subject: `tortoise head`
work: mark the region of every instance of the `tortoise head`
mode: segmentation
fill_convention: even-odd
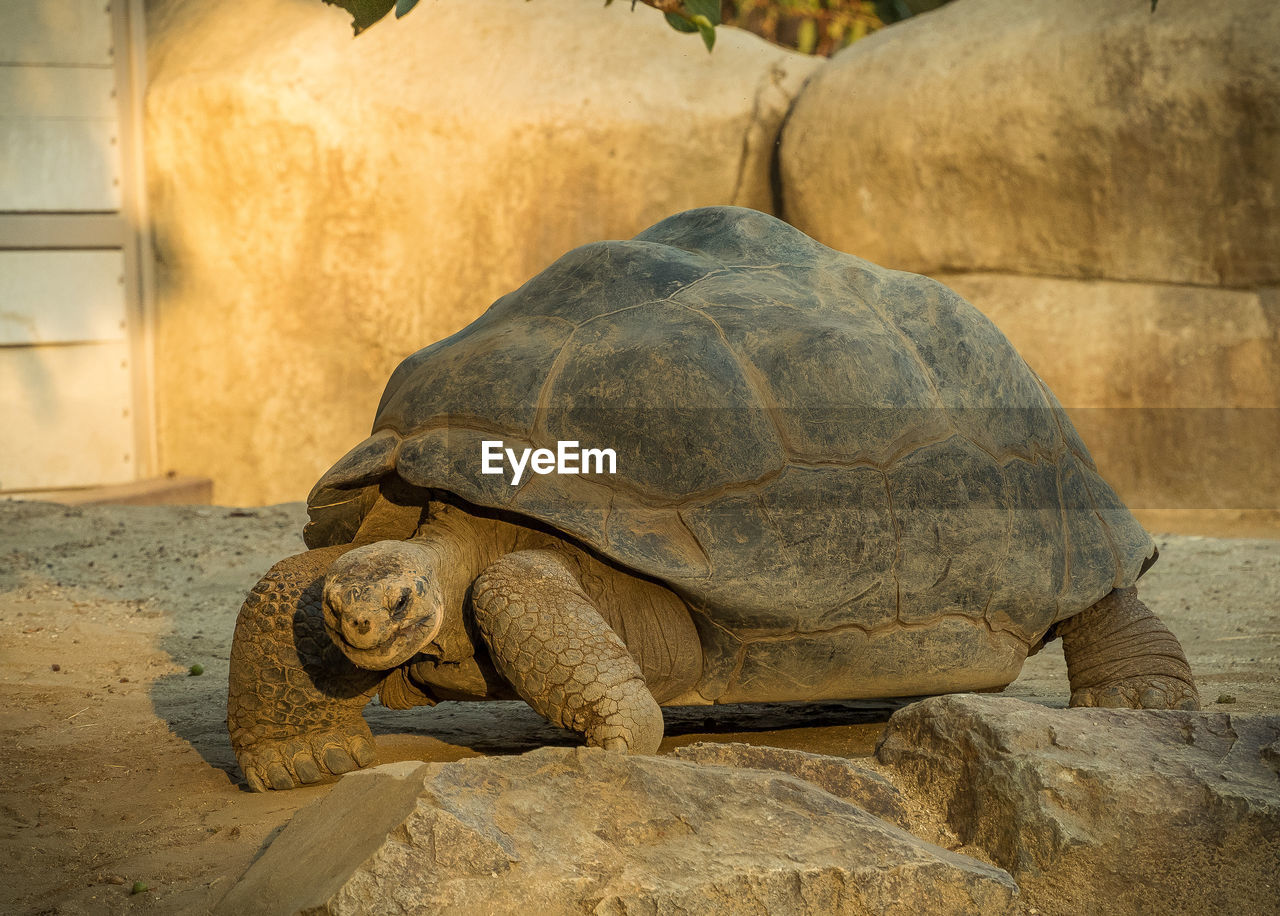
[[[355,665],[365,669],[386,670],[399,666],[421,651],[439,632],[444,620],[444,596],[429,553],[419,545],[403,541],[383,541],[350,550],[335,561],[326,574],[323,591],[323,612],[325,627],[331,639]]]

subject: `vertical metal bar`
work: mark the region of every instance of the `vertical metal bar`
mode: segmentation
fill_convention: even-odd
[[[121,216],[126,225],[124,251],[126,304],[128,315],[133,392],[134,474],[136,480],[159,472],[155,390],[153,264],[147,208],[143,138],[143,98],[146,86],[145,53],[145,14],[142,0],[110,0],[120,130],[118,139],[121,154],[122,206]]]

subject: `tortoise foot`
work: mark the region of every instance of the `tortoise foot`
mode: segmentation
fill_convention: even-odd
[[[1182,709],[1195,710],[1200,708],[1199,698],[1195,687],[1178,678],[1162,675],[1147,675],[1126,678],[1113,683],[1078,689],[1072,692],[1070,703],[1071,707],[1093,707],[1149,709]]]
[[[1144,708],[1149,709],[1199,709],[1200,705],[1191,670],[1177,637],[1138,599],[1135,588],[1115,589],[1090,608],[1059,623],[1056,628],[1062,639],[1072,693],[1070,703],[1074,707]]]
[[[309,732],[289,737],[262,739],[239,751],[238,758],[250,788],[257,792],[288,789],[318,782],[326,778],[371,765],[378,759],[370,730],[362,720],[350,726]]]

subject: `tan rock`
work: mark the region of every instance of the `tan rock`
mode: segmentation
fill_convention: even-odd
[[[1274,459],[1280,438],[1280,289],[1238,291],[1181,285],[1050,279],[997,274],[950,274],[937,277],[989,316],[1065,405],[1104,476],[1133,510],[1163,513],[1152,517],[1167,524],[1179,513],[1242,513],[1260,524],[1269,517],[1273,537],[1280,533],[1280,465]]]
[[[713,55],[695,37],[675,34],[653,10],[581,0],[434,0],[353,40],[347,14],[313,0],[273,0],[253,5],[171,0],[150,16],[147,150],[160,277],[156,346],[160,455],[163,466],[213,478],[218,502],[257,503],[301,498],[330,463],[367,432],[385,379],[402,357],[464,326],[492,302],[574,246],[604,238],[626,238],[669,214],[699,205],[732,203],[770,209],[769,168],[778,126],[802,80],[818,63],[733,29],[722,29]]]
[[[698,764],[771,770],[782,772],[806,781],[891,823],[913,833],[901,793],[887,778],[865,762],[785,748],[740,743],[699,742],[674,749],[671,756]]]
[[[966,850],[1007,868],[1021,884],[1026,904],[1045,912],[1131,914],[1158,912],[1228,914],[1276,912],[1275,870],[1280,858],[1280,782],[1277,778],[1280,717],[1169,710],[1053,709],[1009,698],[957,695],[927,699],[894,713],[876,753],[901,789],[941,811]]]
[[[975,270],[1237,286],[1280,282],[1280,6],[1271,0],[1230,0],[1207,4],[1181,3],[1100,3],[1095,0],[964,0],[883,30],[837,54],[800,95],[784,133],[781,156],[782,190],[788,220],[826,244],[892,267],[927,273]]]
[[[848,758],[773,746],[735,742],[698,742],[674,749],[670,756],[704,765],[760,769],[782,772],[803,780],[884,820],[929,843],[953,850],[960,844],[943,815],[928,802],[902,793],[891,780],[889,769],[871,757]]]
[[[516,757],[477,758],[446,764],[394,764],[346,777],[327,796],[299,812],[219,904],[216,912],[230,914],[445,912],[460,914],[662,913],[911,914],[926,912],[988,914],[1009,912],[1018,889],[1005,872],[928,844],[803,781],[785,775],[580,748],[546,748]]]

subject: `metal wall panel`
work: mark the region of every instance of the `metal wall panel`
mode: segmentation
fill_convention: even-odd
[[[150,276],[141,152],[141,95],[145,85],[143,0],[0,0],[0,491],[25,493],[127,483],[155,470],[154,403],[151,394]]]
[[[122,204],[120,130],[115,71],[110,68],[31,66],[0,66],[0,211],[24,211],[95,212],[120,210]]]
[[[111,66],[114,45],[110,5],[106,0],[1,0],[0,5],[0,64],[90,65]]]
[[[123,341],[65,346],[0,347],[0,414],[4,424],[0,434],[0,490],[32,490],[120,483],[134,480],[132,385],[129,342]]]
[[[0,251],[0,346],[128,340],[124,283],[124,259],[122,251]]]

